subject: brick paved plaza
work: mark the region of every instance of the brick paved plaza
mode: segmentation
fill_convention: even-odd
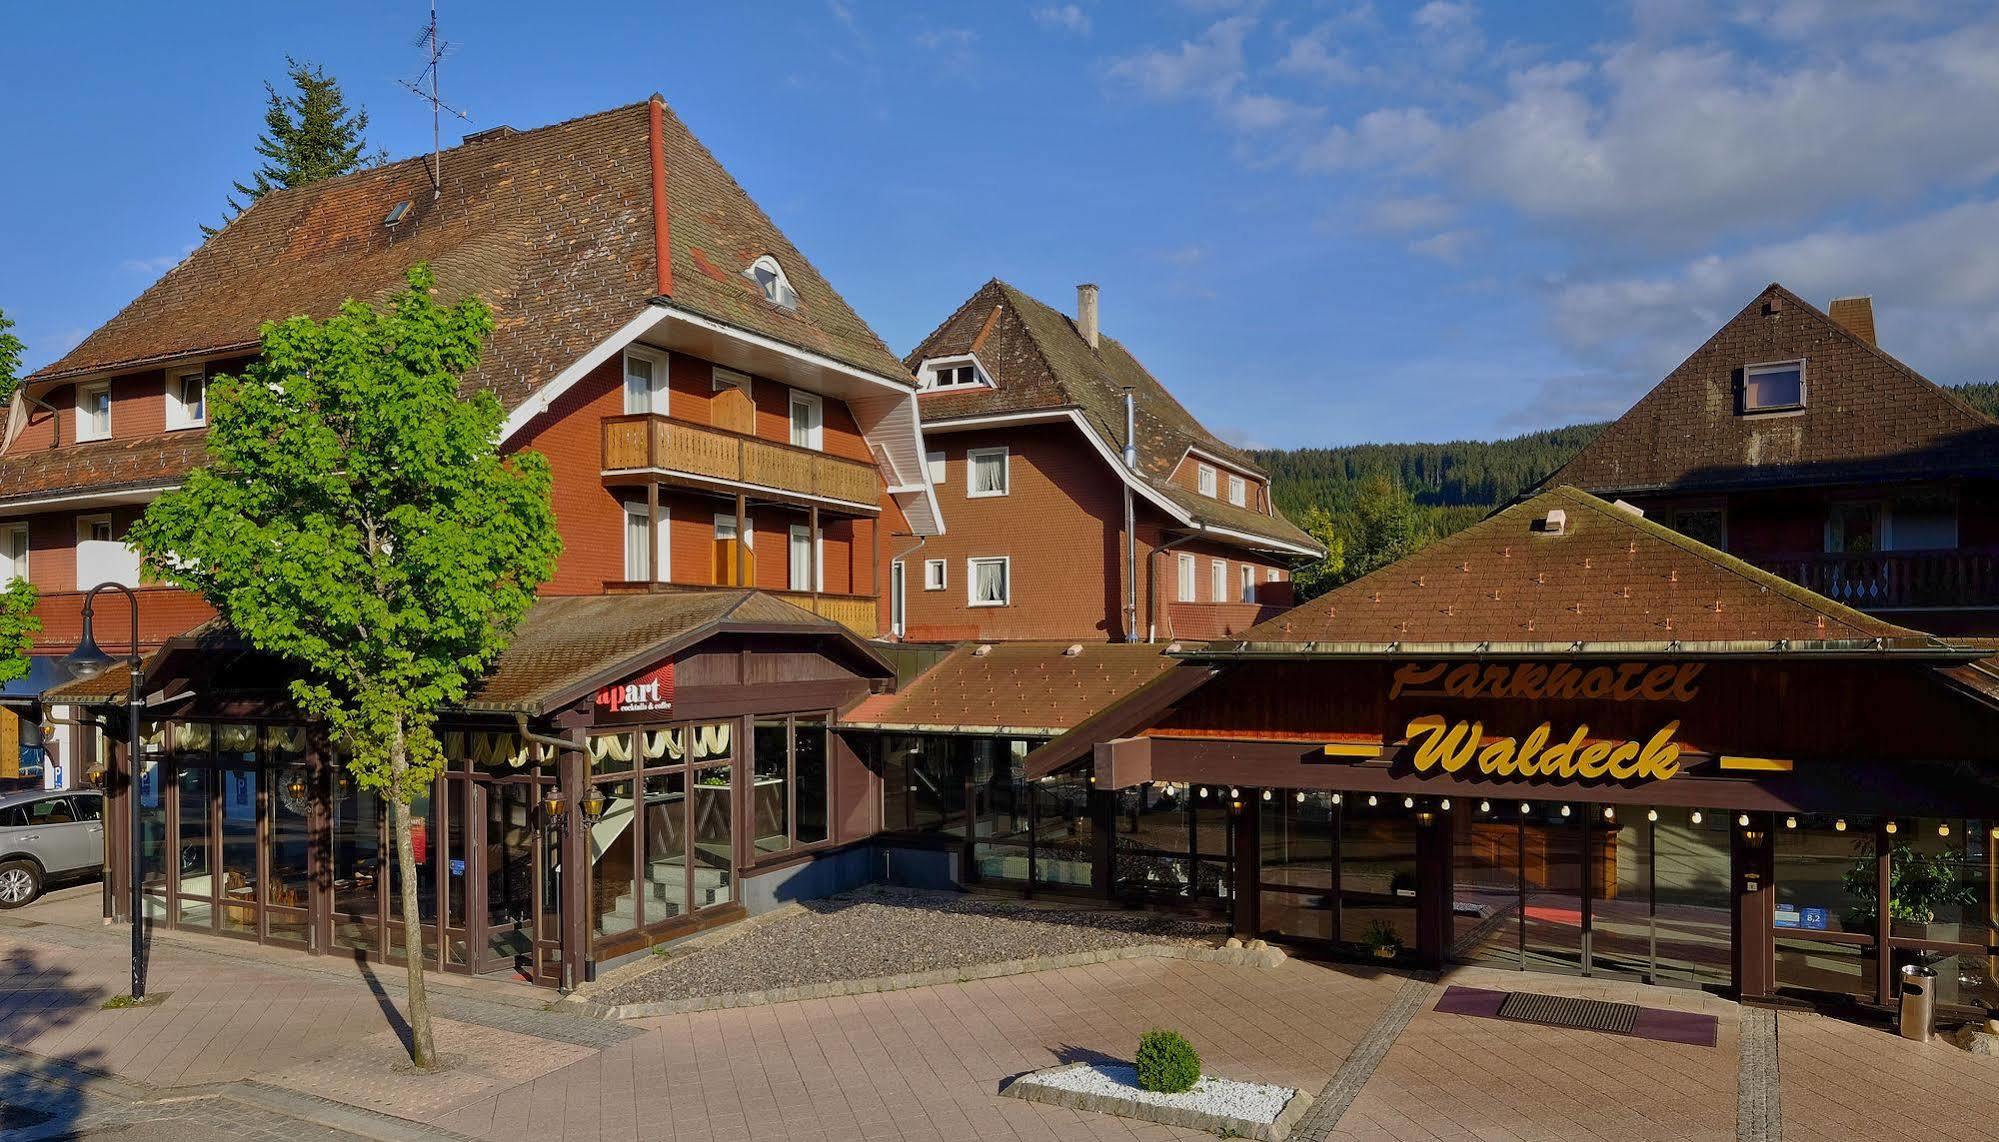
[[[613,1023],[547,1008],[548,994],[519,986],[445,978],[434,989],[448,1071],[422,1077],[397,1070],[396,971],[375,976],[347,963],[162,932],[153,952],[152,989],[170,994],[158,1007],[104,1012],[102,1000],[125,989],[125,931],[94,920],[95,887],[70,890],[0,919],[1,1133],[11,1140],[115,1133],[119,1139],[222,1138],[759,1139],[1195,1139],[1201,1134],[997,1097],[1006,1077],[1069,1059],[1128,1054],[1140,1030],[1165,1024],[1188,1034],[1214,1073],[1323,1091],[1324,1108],[1292,1136],[1349,1140],[1512,1139],[1999,1139],[1999,1062],[1814,1015],[1757,1011],[1694,992],[1472,968],[1450,973],[1447,983],[1615,999],[1718,1016],[1718,1045],[1693,1046],[1437,1013],[1440,984],[1361,969],[1290,961],[1273,970],[1151,958],[904,991]]]

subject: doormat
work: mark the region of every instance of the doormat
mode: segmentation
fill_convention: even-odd
[[[1716,1016],[1641,1007],[1636,1005],[1523,992],[1512,992],[1450,985],[1435,1005],[1437,1012],[1604,1032],[1657,1041],[1711,1047],[1716,1047],[1719,1021]]]

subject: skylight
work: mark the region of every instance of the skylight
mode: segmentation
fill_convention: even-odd
[[[396,204],[388,213],[383,222],[384,226],[393,227],[400,223],[408,214],[412,207],[412,200],[403,200]]]

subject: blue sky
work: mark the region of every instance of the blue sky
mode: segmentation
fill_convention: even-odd
[[[1939,381],[1999,380],[1999,15],[1950,0],[1645,0],[1615,5],[1188,1],[956,5],[803,0],[768,5],[445,2],[446,95],[483,126],[536,126],[660,92],[897,352],[908,350],[987,277],[1000,276],[1068,311],[1076,281],[1100,282],[1106,326],[1214,428],[1239,443],[1283,446],[1485,437],[1616,414],[1772,279],[1820,303],[1844,293],[1874,293],[1884,347]],[[40,5],[15,9],[0,52],[0,130],[11,174],[0,181],[0,300],[39,365],[64,351],[188,252],[253,160],[265,78],[280,78],[287,52],[323,64],[374,117],[369,136],[397,157],[428,149],[429,111],[394,82],[418,71],[419,2],[350,4]]]

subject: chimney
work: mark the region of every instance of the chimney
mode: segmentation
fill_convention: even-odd
[[[1091,283],[1077,285],[1077,326],[1086,343],[1095,350],[1099,345],[1098,285]]]
[[[1870,346],[1877,346],[1876,330],[1871,296],[1852,296],[1832,299],[1827,314],[1838,324]]]

